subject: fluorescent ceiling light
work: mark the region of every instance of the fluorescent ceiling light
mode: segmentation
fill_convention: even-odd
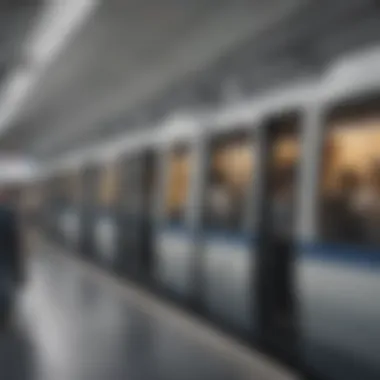
[[[36,83],[48,64],[54,59],[76,30],[81,26],[98,4],[98,0],[49,0],[34,31],[26,42],[25,47],[25,56],[30,60],[26,66],[22,69],[16,69],[8,78],[3,88],[0,97],[0,132],[3,132],[10,124],[11,120],[15,117],[30,91]]]
[[[7,124],[17,112],[19,108],[20,102],[23,99],[33,83],[34,83],[34,79],[30,71],[26,70],[19,70],[12,73],[8,78],[6,82],[3,86],[2,91],[0,98],[0,130],[4,130]]]
[[[0,182],[1,184],[10,182],[26,180],[31,177],[36,173],[37,169],[36,161],[31,160],[26,158],[20,157],[10,157],[2,156],[0,159]]]
[[[47,5],[39,21],[35,31],[27,42],[26,48],[27,52],[27,56],[31,59],[32,63],[37,65],[44,64],[53,59],[74,32],[81,26],[98,4],[98,0],[50,0]]]

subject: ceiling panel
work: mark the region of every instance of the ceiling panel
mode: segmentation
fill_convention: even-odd
[[[67,147],[77,141],[99,133],[105,134],[104,127],[110,120],[143,108],[144,104],[158,97],[180,83],[183,78],[195,78],[214,61],[234,46],[266,28],[294,10],[304,0],[240,0],[236,1],[222,0],[165,1],[147,0],[108,0],[103,2],[93,15],[47,70],[15,120],[0,141],[0,148],[6,146],[42,155],[55,151],[60,147]]]

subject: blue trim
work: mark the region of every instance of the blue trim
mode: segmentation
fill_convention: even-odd
[[[191,233],[191,228],[186,225],[185,223],[171,222],[164,222],[159,228],[158,226],[158,231],[164,232],[177,233],[183,235],[187,235]]]
[[[227,230],[211,229],[213,230],[209,229],[202,232],[203,237],[205,241],[215,241],[221,243],[232,245],[239,245],[248,246],[251,242],[257,241],[255,235],[246,232]]]
[[[371,268],[376,268],[380,266],[380,248],[378,249],[352,245],[346,244],[322,242],[311,242],[306,243],[300,243],[299,246],[301,250],[301,256],[309,259],[321,261],[332,262]]]

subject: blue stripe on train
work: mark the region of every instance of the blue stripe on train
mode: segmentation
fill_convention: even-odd
[[[200,232],[201,239],[206,242],[211,240],[212,241],[228,244],[241,245],[247,245],[251,242],[256,241],[256,237],[248,233],[242,232],[234,232],[230,230],[224,230],[208,229]],[[191,229],[183,223],[167,223],[161,227],[161,231],[166,231],[172,233],[176,233],[182,235],[191,235],[192,233]]]
[[[189,235],[191,234],[191,230],[187,225],[183,223],[171,222],[167,222],[158,227],[158,230],[164,232],[177,233],[183,235]]]
[[[203,236],[206,241],[214,241],[220,243],[239,245],[248,245],[254,241],[254,236],[248,233],[242,232],[234,232],[230,230],[213,230],[209,229],[203,232]]]
[[[378,268],[380,265],[380,249],[357,246],[348,244],[344,244],[323,242],[311,242],[297,244],[301,252],[301,257],[312,260],[319,261],[344,264],[354,266],[359,266],[371,268]],[[214,241],[220,243],[243,245],[248,245],[257,242],[257,236],[242,232],[233,232],[229,230],[213,230],[209,229],[202,232],[202,238],[206,241]],[[162,230],[181,235],[191,235],[191,229],[183,223],[169,223],[162,226]]]
[[[316,242],[312,243],[302,243],[299,245],[301,254],[301,257],[315,261],[320,261],[334,263],[338,263],[353,266],[359,266],[365,268],[379,268],[380,264],[380,248],[371,248],[347,244],[320,242]]]

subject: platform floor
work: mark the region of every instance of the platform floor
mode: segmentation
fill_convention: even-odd
[[[48,243],[39,237],[30,245],[28,284],[20,300],[14,323],[10,330],[0,332],[0,378],[6,380],[187,380],[249,380],[289,380],[295,378],[280,366],[263,355],[255,353],[178,309],[131,285],[116,280],[102,271],[64,254],[63,250]]]

